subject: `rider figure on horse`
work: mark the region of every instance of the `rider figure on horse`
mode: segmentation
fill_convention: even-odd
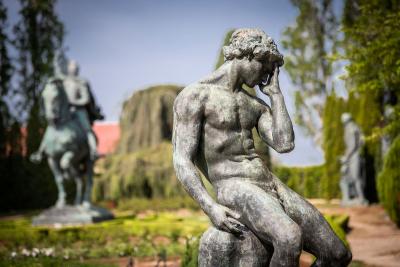
[[[98,158],[97,149],[97,139],[92,129],[92,125],[95,120],[103,120],[104,117],[100,109],[96,104],[88,82],[84,79],[78,76],[79,74],[79,67],[76,61],[70,60],[68,63],[66,75],[62,78],[64,89],[67,95],[69,101],[71,113],[78,119],[79,123],[86,134],[87,139],[90,151],[90,156],[92,160],[96,160]]]
[[[93,165],[98,156],[96,148],[97,144],[96,137],[91,127],[94,120],[100,119],[104,118],[94,100],[93,95],[89,87],[88,82],[78,76],[78,65],[73,61],[69,62],[68,68],[64,57],[60,56],[55,58],[55,71],[54,76],[49,78],[41,94],[41,96],[44,106],[44,112],[48,124],[42,140],[39,149],[30,156],[31,161],[39,163],[45,154],[47,158],[49,166],[53,173],[58,190],[58,199],[55,206],[59,208],[66,204],[66,192],[63,185],[63,180],[67,178],[74,178],[77,187],[75,199],[75,205],[81,205],[84,207],[90,207],[90,198],[92,185]],[[83,194],[83,177],[86,176],[85,182],[85,191]]]

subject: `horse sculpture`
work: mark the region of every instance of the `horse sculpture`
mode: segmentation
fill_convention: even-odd
[[[44,105],[46,119],[48,123],[45,133],[38,151],[32,154],[30,158],[33,162],[38,163],[42,161],[43,156],[47,157],[49,166],[54,176],[58,191],[58,198],[55,206],[60,209],[66,205],[66,194],[63,183],[64,179],[74,179],[76,186],[76,194],[74,204],[81,205],[86,208],[90,208],[90,201],[92,185],[93,171],[94,162],[90,157],[88,144],[85,133],[79,123],[77,119],[70,111],[68,99],[63,87],[63,83],[62,79],[56,78],[52,78],[47,84],[41,94]],[[83,184],[84,176],[86,176],[86,183],[83,194]]]

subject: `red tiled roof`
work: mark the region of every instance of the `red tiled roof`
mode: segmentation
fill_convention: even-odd
[[[117,122],[103,122],[99,123],[94,123],[93,128],[93,129],[97,136],[98,140],[98,152],[101,154],[107,154],[112,153],[115,149],[119,140],[120,136],[120,132],[119,123]]]
[[[99,154],[108,154],[114,152],[120,137],[120,130],[118,122],[102,122],[98,123],[94,123],[93,129],[98,139],[98,144],[97,149]],[[21,141],[22,155],[26,155],[27,151],[25,141],[27,137],[27,131],[26,127],[21,127]]]

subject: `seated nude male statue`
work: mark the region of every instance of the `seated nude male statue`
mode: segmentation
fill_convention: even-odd
[[[278,82],[279,67],[283,65],[283,56],[278,52],[275,42],[260,29],[239,29],[234,32],[229,46],[224,47],[225,63],[208,77],[183,89],[177,97],[174,104],[174,129],[173,133],[174,165],[178,177],[187,191],[199,204],[217,229],[240,236],[244,228],[249,229],[262,243],[274,247],[269,266],[298,266],[300,253],[303,249],[316,256],[316,260],[312,266],[347,266],[351,260],[351,253],[337,236],[319,211],[302,197],[290,189],[269,171],[255,151],[252,130],[255,126],[262,140],[278,152],[285,153],[294,149],[294,136],[293,129]],[[252,87],[258,85],[261,91],[270,98],[271,108],[260,99],[249,94],[242,88],[243,84]],[[203,173],[213,186],[216,192],[216,202],[206,191],[197,169]]]

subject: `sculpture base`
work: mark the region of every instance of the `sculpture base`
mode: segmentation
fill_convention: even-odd
[[[236,267],[240,267],[244,266],[249,267],[260,267],[269,266],[270,261],[273,251],[273,247],[264,244],[249,230],[245,231],[243,235],[239,237],[235,236],[232,234],[219,230],[214,227],[210,227],[202,236],[200,240],[198,264],[199,267],[221,267],[225,266]]]
[[[56,207],[52,207],[44,211],[39,215],[34,217],[31,224],[35,226],[42,225],[59,226],[70,225],[74,225],[87,224],[113,219],[114,217],[112,213],[106,209],[100,207],[92,206],[87,208],[80,206],[73,206],[67,205],[60,208]]]

